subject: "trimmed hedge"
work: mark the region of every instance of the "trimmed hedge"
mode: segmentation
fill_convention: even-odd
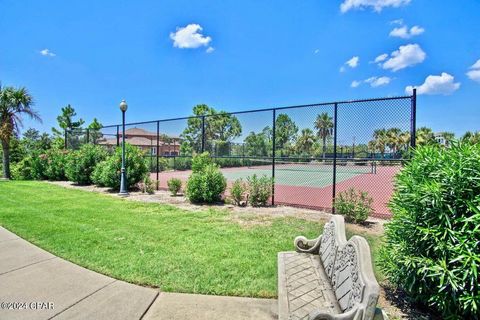
[[[85,144],[78,150],[74,151],[69,154],[67,158],[66,169],[66,175],[69,180],[78,184],[85,185],[92,183],[92,177],[91,177],[96,165],[107,158],[108,154],[105,149],[101,146],[97,146],[90,144]]]

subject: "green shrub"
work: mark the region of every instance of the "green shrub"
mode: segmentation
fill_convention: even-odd
[[[154,194],[156,186],[156,182],[151,179],[149,175],[145,175],[145,176],[141,185],[141,187],[142,193],[153,194]]]
[[[186,190],[186,194],[189,200],[194,203],[213,203],[221,200],[223,194],[226,188],[226,179],[215,164],[209,164],[201,171],[193,172],[187,181]]]
[[[231,197],[235,204],[239,206],[246,206],[248,203],[248,198],[247,193],[248,189],[246,183],[241,178],[236,180],[233,182],[230,192]]]
[[[253,176],[247,178],[249,197],[249,201],[252,206],[266,206],[268,201],[272,195],[273,179],[268,177],[264,175],[259,178],[255,173]]]
[[[193,157],[191,167],[193,173],[200,172],[204,170],[208,165],[212,164],[212,160],[208,152],[204,152],[202,153],[197,155]]]
[[[120,186],[121,164],[122,151],[121,147],[117,147],[114,154],[98,164],[94,170],[92,175],[92,179],[95,184],[99,186],[108,187],[119,191]],[[127,188],[130,189],[143,180],[148,173],[148,167],[145,160],[143,152],[137,147],[127,144],[126,145],[126,162],[127,184]]]
[[[182,181],[180,179],[176,178],[172,178],[167,181],[168,188],[172,195],[175,196],[178,194],[181,189],[182,185]]]
[[[414,300],[425,303],[441,312],[446,319],[479,319],[480,309],[480,288],[478,274],[480,259],[480,144],[473,145],[453,143],[450,148],[442,148],[434,146],[419,147],[414,153],[413,158],[396,177],[394,194],[390,206],[393,216],[392,221],[385,226],[386,243],[381,252],[381,266],[391,282],[403,288]]]
[[[34,159],[30,156],[28,156],[23,159],[17,163],[12,164],[11,167],[11,171],[12,179],[17,180],[34,180],[36,179],[33,174],[33,165]]]
[[[350,188],[347,190],[339,193],[339,194],[335,199],[335,207],[336,213],[340,214],[344,216],[346,221],[356,223],[361,223],[365,222],[368,217],[373,213],[372,205],[373,201],[372,197],[369,196],[367,192],[359,191],[357,192],[354,188]]]
[[[92,174],[97,164],[106,159],[108,155],[106,151],[103,147],[90,144],[84,144],[80,149],[72,152],[68,155],[67,159],[66,168],[65,172],[68,180],[82,185],[92,184]]]
[[[174,158],[170,158],[170,165],[173,169],[178,170],[187,170],[191,169],[192,163],[192,158],[188,157],[178,157]]]
[[[60,149],[52,148],[47,151],[46,153],[39,156],[40,163],[37,162],[35,165],[35,171],[34,175],[42,179],[47,179],[51,181],[61,181],[66,180],[65,170],[67,159],[68,151]],[[43,172],[37,172],[40,170],[46,170]]]

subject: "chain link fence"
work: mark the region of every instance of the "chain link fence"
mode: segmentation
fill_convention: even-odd
[[[409,156],[409,149],[415,145],[415,132],[416,96],[415,91],[412,96],[408,96],[337,102],[254,110],[230,113],[218,112],[196,116],[126,124],[124,133],[121,125],[106,126],[99,130],[81,130],[66,132],[65,142],[68,149],[75,149],[84,143],[92,143],[112,149],[120,145],[123,134],[127,142],[143,150],[153,178],[161,189],[167,189],[167,180],[173,177],[186,181],[189,175],[193,155],[208,151],[214,162],[218,163],[230,186],[234,180],[254,175],[271,177],[274,181],[271,203],[333,211],[336,196],[352,188],[367,193],[373,200],[373,208],[376,216],[389,217],[388,203],[393,191],[393,179]]]

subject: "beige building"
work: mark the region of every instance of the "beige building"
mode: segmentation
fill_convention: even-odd
[[[152,132],[139,128],[130,128],[125,131],[125,139],[127,143],[136,146],[152,155],[169,156],[178,156],[180,148],[181,140],[178,136],[170,136],[160,133],[157,150],[157,136],[156,132]],[[109,147],[113,147],[117,146],[117,138],[105,138],[99,139],[98,144]],[[118,139],[121,143],[122,135],[120,132]]]

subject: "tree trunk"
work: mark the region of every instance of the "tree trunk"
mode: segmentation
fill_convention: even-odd
[[[3,159],[3,177],[7,179],[9,179],[11,178],[10,171],[10,166],[9,147],[9,143],[2,141]]]

